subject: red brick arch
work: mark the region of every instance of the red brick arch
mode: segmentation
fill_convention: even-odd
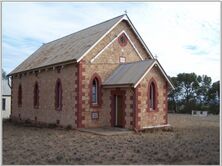
[[[122,33],[118,38],[118,41],[121,47],[122,46],[123,47],[127,45],[128,41],[128,39],[126,35],[124,34],[126,33]]]
[[[60,79],[58,78],[56,82],[55,89],[55,109],[58,111],[62,111],[62,84]]]
[[[102,84],[101,77],[98,75],[100,74],[94,73],[91,78],[89,84],[89,101],[90,107],[96,108],[101,107],[102,103],[102,86],[101,88]],[[98,93],[97,91],[98,102],[97,104],[93,104],[92,101],[92,92],[93,80],[96,79],[98,83]]]
[[[147,111],[151,112],[149,111],[151,111],[150,108],[150,96],[149,98],[150,94],[150,87],[153,82],[154,88],[154,111],[157,112],[158,110],[158,88],[156,80],[152,77],[149,81],[147,89]]]
[[[19,84],[18,91],[18,107],[21,107],[22,105],[22,86],[23,85]]]
[[[34,85],[33,98],[33,104],[34,108],[39,108],[39,86],[37,80]]]

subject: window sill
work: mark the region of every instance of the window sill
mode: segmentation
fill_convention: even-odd
[[[148,109],[148,112],[158,112],[158,110],[156,109]]]
[[[101,105],[97,103],[98,104],[92,103],[90,104],[91,108],[97,108],[101,107]]]
[[[59,112],[62,111],[62,108],[56,108],[55,110]]]

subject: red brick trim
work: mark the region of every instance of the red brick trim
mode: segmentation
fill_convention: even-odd
[[[20,82],[18,89],[18,107],[21,107],[22,105],[22,86]]]
[[[121,47],[122,46],[123,47],[127,45],[128,41],[128,40],[127,36],[123,33],[118,37],[118,41]]]
[[[126,124],[126,94],[125,96],[126,92],[124,92],[123,97],[122,101],[123,100],[122,102],[123,106],[123,128],[125,128]]]
[[[168,122],[168,84],[167,80],[164,86],[164,101],[165,109],[164,107],[165,116],[164,117],[166,125]]]
[[[33,96],[33,107],[36,109],[40,108],[39,107],[39,86],[37,80],[34,85]]]
[[[157,85],[156,80],[152,77],[149,82],[148,84],[147,91],[147,111],[150,112],[158,112],[159,111],[158,106],[158,101],[159,103],[158,98],[158,89]],[[153,82],[154,86],[154,94],[155,92],[154,96],[155,94],[154,103],[154,109],[155,107],[154,111],[151,111],[150,106],[149,102],[150,104],[150,98],[149,100],[150,96],[149,98],[150,92],[150,87]]]
[[[139,122],[138,123],[139,119],[138,114],[140,110],[139,111],[138,104],[138,85],[134,90],[133,107],[134,106],[133,108],[134,112],[133,110],[134,114],[134,119],[133,126],[134,124],[134,129],[136,132],[140,129]]]
[[[114,102],[114,95],[113,97],[112,92],[111,90],[110,99],[110,115],[111,119],[110,117],[110,123],[113,128],[114,125],[114,111],[113,110],[115,109]]]
[[[14,97],[14,85],[13,84],[14,80],[13,82],[14,78],[15,77],[11,76],[11,100],[10,107],[11,105],[10,109],[11,108],[10,120],[12,116],[14,111],[13,110],[12,103],[14,103],[14,99],[13,101]]]
[[[100,76],[96,73],[94,73],[91,78],[89,84],[89,103],[91,108],[100,108],[102,104],[102,82]],[[92,92],[93,80],[96,79],[98,83],[98,93],[97,91],[98,102],[97,104],[93,104],[92,99]]]
[[[111,90],[110,98],[111,102],[110,106],[111,110],[110,112],[111,118],[110,122],[112,127],[114,127],[115,123],[114,121],[115,119],[115,97],[113,96],[117,95],[120,95],[122,98],[122,103],[121,103],[123,108],[121,109],[123,109],[123,113],[122,126],[124,128],[126,124],[126,102],[125,104],[126,98],[126,92],[125,90],[121,90],[118,88],[114,90]]]
[[[75,122],[77,126],[77,128],[83,128],[85,127],[83,123],[82,123],[85,118],[83,115],[84,108],[83,107],[82,100],[82,96],[84,95],[82,91],[83,87],[83,84],[82,83],[85,78],[83,75],[83,73],[85,70],[83,67],[84,60],[83,62],[83,60],[81,61],[77,64],[77,70],[76,77],[77,75],[76,82],[77,87],[76,90],[76,104],[77,102],[76,107],[76,114],[75,114],[77,118],[76,122]]]
[[[62,85],[61,80],[58,78],[56,82],[55,89],[55,107],[56,111],[62,111],[62,105],[63,107],[62,100],[63,96],[62,93],[63,95]],[[61,93],[60,93],[58,87],[59,89],[59,85],[61,89]],[[58,95],[62,95],[61,96],[60,96]]]
[[[130,121],[130,125],[133,129],[134,119],[134,95],[131,95],[130,98],[130,103],[131,101],[130,108],[130,114],[131,120]],[[133,90],[133,89],[132,88],[132,90]]]

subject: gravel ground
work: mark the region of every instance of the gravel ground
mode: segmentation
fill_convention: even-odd
[[[153,131],[137,134],[130,134],[115,136],[100,136],[74,130],[67,130],[43,128],[29,127],[22,125],[17,125],[7,121],[3,123],[3,164],[52,164],[56,165],[75,164],[145,164],[153,164],[201,164],[214,165],[219,164],[219,116],[211,115],[207,117],[196,117],[189,115],[169,114],[169,123],[174,127],[173,131]]]

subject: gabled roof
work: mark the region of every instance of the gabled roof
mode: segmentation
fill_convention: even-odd
[[[3,78],[2,83],[2,96],[10,96],[11,94],[11,89],[8,84],[8,80],[4,80]]]
[[[137,87],[137,86],[148,73],[152,68],[154,65],[158,66],[163,75],[170,85],[173,90],[174,88],[174,87],[163,69],[159,63],[156,59],[148,59],[150,60],[146,60],[129,63],[120,64],[114,72],[107,78],[103,84],[104,87],[112,87],[127,86]]]
[[[136,83],[142,76],[145,72],[155,61],[153,58],[152,60],[136,61],[138,62],[126,63],[120,64],[116,70],[112,73],[110,77],[106,80],[105,81],[103,85],[124,85],[128,84],[132,85],[136,84]]]
[[[125,15],[122,15],[106,21],[93,26],[87,28],[77,32],[61,38],[48,43],[44,44],[29,57],[17,67],[8,75],[10,75],[24,71],[26,71],[56,64],[64,62],[73,61],[77,61],[91,48],[96,44],[98,40],[104,36],[108,31],[123,19]]]

